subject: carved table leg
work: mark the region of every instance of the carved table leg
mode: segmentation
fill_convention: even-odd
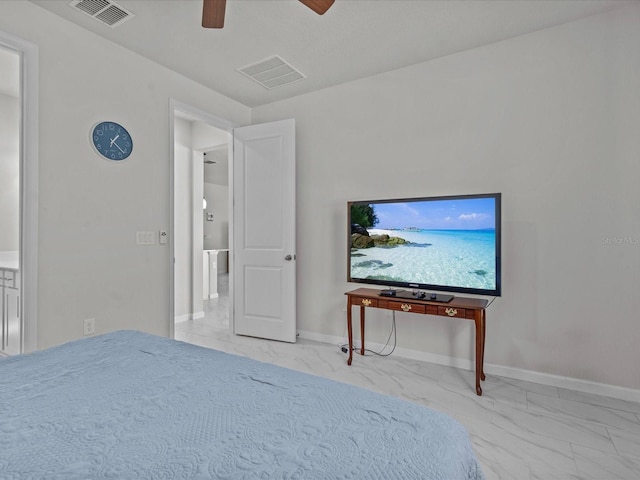
[[[365,307],[361,305],[360,310],[360,318],[361,340],[361,355],[365,355],[365,340],[364,342],[365,336]]]
[[[481,380],[485,381],[486,377],[484,371],[484,356],[485,350],[486,328],[486,314],[485,310],[482,310],[482,346],[481,365],[482,369],[481,370]]]
[[[483,375],[483,367],[482,363],[483,353],[483,318],[481,309],[474,312],[476,344],[475,347],[476,353],[476,363],[475,367],[476,373],[476,392],[478,396],[482,396],[482,391],[480,383],[481,376]]]
[[[348,332],[349,354],[347,364],[350,366],[352,363],[353,342],[352,319],[352,311],[351,302],[349,298],[347,301],[347,326]]]

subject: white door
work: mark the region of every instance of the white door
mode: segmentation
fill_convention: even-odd
[[[233,216],[233,232],[234,278],[233,282],[234,330],[236,334],[290,342],[296,341],[295,193],[295,121],[290,119],[276,122],[239,128],[234,130],[234,143],[233,188],[234,195]]]

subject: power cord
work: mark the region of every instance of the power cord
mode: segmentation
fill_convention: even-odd
[[[365,352],[379,356],[385,357],[391,355],[394,351],[396,347],[397,343],[397,335],[396,326],[395,311],[392,311],[392,324],[390,332],[387,340],[381,350],[378,352],[365,348]],[[388,347],[392,334],[394,338],[394,343],[392,348],[390,352],[386,353],[381,353]],[[348,344],[342,344],[340,346],[342,353],[349,353]],[[355,351],[356,349],[354,346],[353,348]]]

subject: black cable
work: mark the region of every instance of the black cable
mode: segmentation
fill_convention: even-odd
[[[386,342],[382,349],[378,352],[365,348],[365,352],[368,352],[375,355],[384,357],[389,356],[393,353],[396,347],[397,343],[397,335],[395,315],[395,311],[392,311],[393,316],[392,319],[392,325],[390,333]],[[387,353],[382,353],[387,347],[391,338],[392,333],[394,337],[394,343],[391,351]],[[340,346],[343,353],[348,353],[348,344],[344,344]],[[356,350],[355,346],[353,350]]]
[[[379,352],[377,352],[367,349],[364,351],[380,356],[390,356],[396,348],[397,340],[396,330],[395,311],[392,311],[392,327],[388,338],[385,344]],[[388,345],[392,334],[394,335],[394,343],[393,347],[391,351],[385,354],[382,353]]]

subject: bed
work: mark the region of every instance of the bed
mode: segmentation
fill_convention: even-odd
[[[0,359],[0,479],[312,479],[376,479],[383,480],[436,479],[451,480],[484,478],[465,429],[451,417],[419,405],[368,390],[246,358],[135,331],[120,331],[76,341],[35,353]]]

